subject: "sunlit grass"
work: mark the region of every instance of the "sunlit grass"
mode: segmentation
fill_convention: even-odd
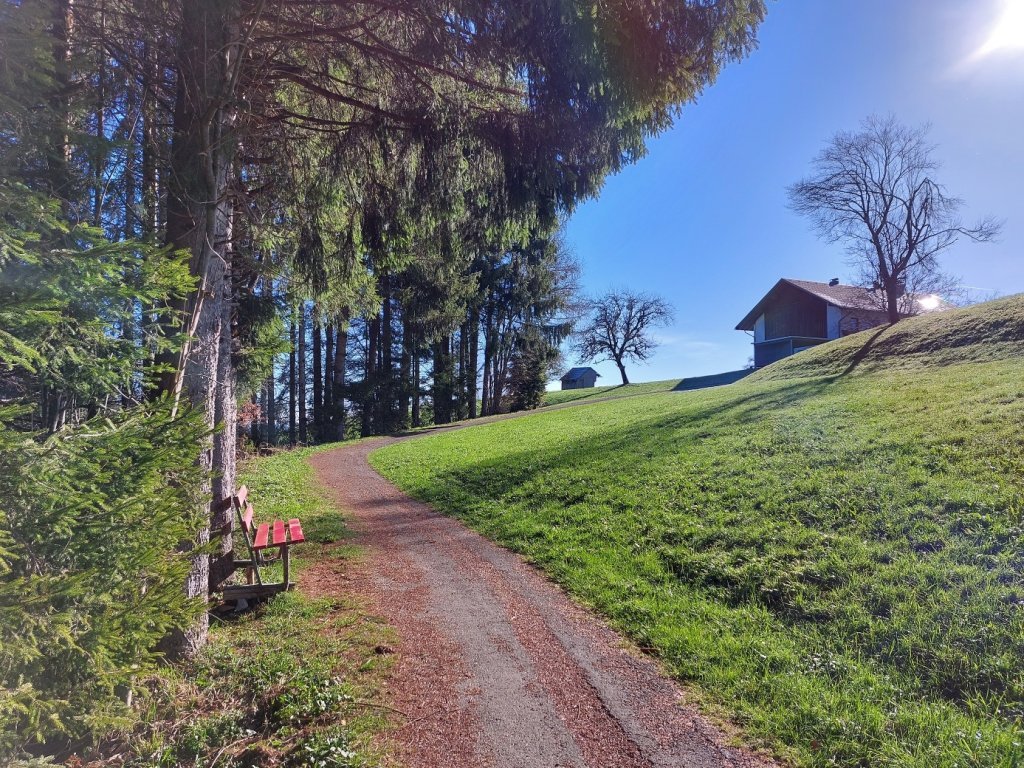
[[[820,766],[1014,766],[1024,764],[1024,442],[1024,300],[1018,297],[938,319],[928,317],[812,351],[736,385],[704,391],[656,394],[561,410],[393,445],[370,456],[375,466],[405,489],[525,556],[602,614],[742,724],[749,737],[763,739],[801,764]]]
[[[566,403],[611,398],[628,397],[643,394],[670,391],[682,382],[681,378],[670,380],[624,385],[614,385],[594,387],[593,388],[545,392],[541,407]]]

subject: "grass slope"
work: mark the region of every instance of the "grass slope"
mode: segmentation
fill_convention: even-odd
[[[588,402],[600,399],[617,398],[671,391],[682,382],[682,378],[671,380],[624,385],[605,386],[582,389],[545,392],[542,403],[542,407],[573,402]]]
[[[657,394],[573,408],[398,444],[372,454],[373,464],[402,487],[537,563],[579,599],[591,605],[744,726],[799,764],[819,766],[1024,766],[1024,445],[1024,298],[1018,297],[956,312],[904,322],[877,336],[870,332],[803,353],[732,386],[694,392]]]

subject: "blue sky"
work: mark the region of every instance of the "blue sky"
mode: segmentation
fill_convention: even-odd
[[[567,224],[567,238],[583,265],[583,288],[592,295],[619,286],[661,294],[677,308],[675,325],[658,331],[662,344],[649,364],[628,368],[634,382],[714,373],[742,367],[751,353],[749,336],[732,328],[780,276],[822,281],[854,277],[841,247],[818,241],[806,221],[787,209],[786,187],[807,173],[811,160],[835,131],[855,128],[867,115],[892,113],[907,124],[929,123],[942,168],[937,178],[966,203],[963,213],[966,220],[990,214],[1006,221],[997,244],[960,243],[945,256],[944,265],[979,297],[1024,292],[1024,0],[784,0],[770,3],[757,52],[725,69],[717,82],[683,112],[675,127],[650,143],[648,157],[607,181],[600,197],[581,206]],[[613,364],[597,364],[604,385],[619,383]]]

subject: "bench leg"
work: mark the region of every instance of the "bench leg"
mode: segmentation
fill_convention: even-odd
[[[281,546],[281,555],[283,567],[283,581],[284,589],[287,590],[290,588],[290,556],[289,552],[290,548],[287,546]]]

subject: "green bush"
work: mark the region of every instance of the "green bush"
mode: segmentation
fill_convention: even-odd
[[[181,542],[193,539],[202,522],[187,511],[199,511],[197,454],[204,428],[192,414],[172,418],[167,402],[145,405],[107,418],[92,419],[41,441],[10,426],[21,414],[21,408],[0,408],[0,760],[57,739],[66,743],[128,723],[131,712],[124,702],[135,681],[152,667],[158,656],[155,645],[173,628],[187,626],[204,606],[186,598],[183,589],[190,562],[177,551]]]

